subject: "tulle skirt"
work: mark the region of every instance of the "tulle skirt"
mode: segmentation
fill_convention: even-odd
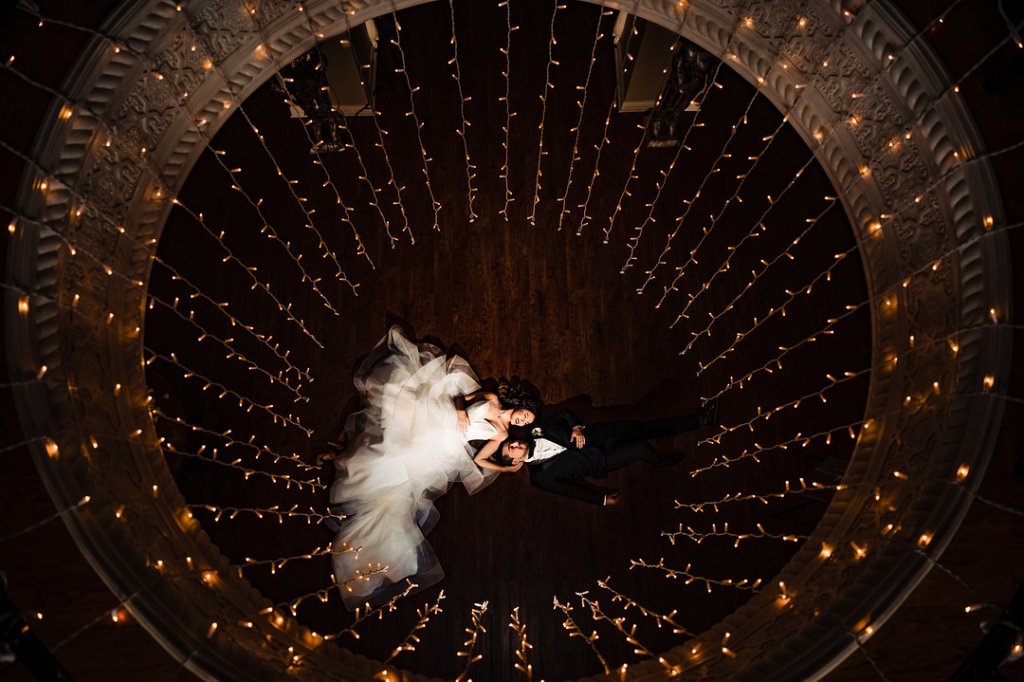
[[[482,472],[473,461],[474,451],[458,428],[454,397],[480,389],[477,378],[466,361],[457,356],[448,357],[433,345],[411,343],[398,326],[392,328],[359,367],[354,381],[363,398],[364,409],[349,416],[346,425],[349,446],[335,462],[337,470],[330,497],[345,516],[332,547],[335,576],[345,604],[350,610],[368,601],[376,604],[406,585],[407,578],[422,589],[440,580],[444,574],[425,536],[438,517],[433,501],[457,481],[473,494],[493,480],[495,472]]]

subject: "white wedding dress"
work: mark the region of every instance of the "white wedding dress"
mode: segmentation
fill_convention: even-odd
[[[332,504],[339,505],[345,517],[332,545],[333,566],[344,603],[351,610],[367,601],[379,602],[404,585],[408,577],[421,589],[440,580],[444,574],[425,536],[438,517],[432,500],[445,493],[453,482],[461,482],[471,495],[492,481],[498,472],[480,469],[473,460],[474,450],[469,441],[490,440],[498,431],[486,418],[488,403],[482,400],[467,408],[470,421],[467,432],[459,432],[454,398],[480,389],[477,377],[465,360],[457,356],[448,357],[433,345],[412,343],[397,326],[391,328],[359,368],[354,381],[363,398],[364,408],[347,419],[348,447],[335,461],[337,472],[330,494]]]

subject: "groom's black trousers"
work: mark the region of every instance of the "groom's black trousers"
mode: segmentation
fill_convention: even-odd
[[[654,466],[666,463],[666,458],[659,454],[646,440],[675,435],[698,428],[700,415],[694,414],[683,417],[644,421],[629,420],[623,421],[599,422],[586,426],[584,433],[586,440],[585,447],[593,447],[605,451],[607,472],[611,472],[637,461],[645,461]]]
[[[565,452],[529,467],[532,485],[545,490],[595,504],[602,504],[605,495],[579,483],[584,476],[602,478],[610,472],[641,460],[655,466],[676,462],[679,458],[661,456],[646,440],[674,435],[698,428],[700,424],[700,414],[695,414],[684,417],[646,421],[621,421],[599,422],[587,425],[584,430],[586,442],[582,448],[569,447]]]

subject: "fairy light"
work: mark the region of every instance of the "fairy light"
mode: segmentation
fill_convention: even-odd
[[[149,356],[145,361],[146,366],[158,359],[167,364],[177,366],[183,373],[183,378],[190,379],[203,383],[203,390],[214,389],[218,394],[219,399],[231,398],[237,401],[240,408],[246,408],[247,412],[257,407],[271,416],[275,425],[280,421],[282,427],[293,426],[303,431],[307,437],[312,436],[313,430],[302,425],[298,417],[290,414],[286,415],[275,410],[272,403],[259,403],[223,385],[192,369],[177,359],[175,354],[166,355],[146,346]]]
[[[627,643],[633,646],[633,654],[644,656],[657,660],[664,668],[671,668],[664,658],[656,655],[636,638],[636,623],[627,626],[623,617],[612,618],[603,612],[598,601],[589,597],[589,590],[575,593],[580,598],[582,606],[589,609],[592,619],[596,622],[604,621],[608,623],[623,636]]]
[[[260,233],[281,247],[289,257],[301,274],[301,281],[309,286],[318,297],[325,308],[335,316],[341,316],[339,312],[323,292],[318,285],[320,278],[314,278],[306,269],[301,260],[301,254],[297,255],[291,245],[291,241],[281,238],[278,233],[262,210],[263,199],[255,200],[236,177],[241,172],[241,168],[230,168],[221,157],[225,155],[227,151],[214,149],[209,143],[213,141],[209,139],[206,149],[210,151],[212,157],[231,180],[230,188],[241,195],[256,213],[261,223]],[[344,279],[354,293],[357,285]],[[179,206],[184,206],[180,200],[176,197],[173,203]]]
[[[662,531],[660,536],[668,538],[671,544],[675,546],[677,538],[686,538],[699,545],[705,540],[712,538],[727,538],[733,540],[732,546],[735,550],[740,547],[742,541],[752,539],[773,539],[791,542],[797,542],[808,539],[810,536],[789,533],[783,534],[768,532],[761,523],[756,523],[757,530],[739,533],[730,531],[728,522],[725,522],[720,530],[716,523],[712,523],[710,531],[698,532],[691,526],[684,526],[681,522],[675,532]]]
[[[236,176],[242,169],[229,167],[220,157],[226,153],[212,148],[212,138],[205,129],[204,120],[196,124],[194,128],[206,143],[206,148],[213,152],[213,158],[230,179],[232,189],[240,193],[256,213],[262,224],[260,232],[278,243],[291,258],[302,275],[302,282],[307,283],[318,296],[325,307],[337,317],[340,313],[318,286],[320,279],[310,275],[301,262],[301,258],[292,251],[291,242],[280,238],[262,210],[263,199],[254,200]],[[303,199],[294,192],[293,182],[288,179],[273,153],[266,144],[264,139],[240,102],[236,102],[237,109],[259,141],[261,147],[277,173],[287,185],[296,203],[306,218],[305,227],[315,233],[322,258],[332,260],[335,266],[337,279],[349,285],[354,294],[358,285],[348,279],[330,248],[315,225],[311,215],[305,208]],[[203,40],[202,32],[195,29],[190,21],[185,21],[195,40]],[[218,73],[230,84],[231,81],[218,65],[214,64]],[[267,54],[265,47],[261,44],[258,48],[266,58]],[[186,108],[185,97],[179,101],[179,107]],[[208,42],[205,46],[208,52],[214,52]],[[181,206],[181,201],[176,199],[174,203]]]
[[[772,499],[777,499],[795,495],[800,495],[812,492],[828,490],[837,491],[845,490],[848,486],[841,484],[825,484],[817,482],[811,482],[809,486],[803,478],[799,478],[799,487],[792,486],[789,480],[784,481],[784,490],[765,493],[741,493],[727,494],[717,499],[691,503],[685,503],[675,499],[674,504],[676,509],[686,509],[693,512],[704,512],[708,507],[719,513],[719,506],[739,502],[756,500],[765,504]]]
[[[830,266],[818,274],[808,283],[794,291],[786,289],[787,297],[781,303],[770,308],[768,313],[759,318],[753,317],[753,324],[744,331],[738,332],[727,348],[698,370],[698,376],[715,364],[734,350],[736,346],[777,314],[785,315],[786,308],[797,298],[801,295],[810,295],[815,285],[823,279],[827,282],[831,281],[832,272],[844,262],[848,256],[858,248],[855,244],[843,252],[835,254],[833,262]],[[704,335],[710,336],[710,331],[715,322],[729,311],[728,306],[716,316],[712,316],[711,322],[700,332],[691,332],[692,338],[680,355],[684,355],[690,351],[697,340]]]
[[[604,147],[612,142],[608,137],[612,116],[616,109],[616,97],[613,95],[609,104],[602,132],[598,143],[595,147],[596,152],[593,173],[588,185],[584,201],[577,207],[582,209],[579,226],[576,231],[576,236],[580,236],[592,217],[588,213],[588,209],[595,185],[600,174],[600,164]],[[633,37],[638,33],[635,25],[626,37],[623,51],[627,62],[632,61],[634,57],[630,51]],[[632,13],[634,16],[638,16],[640,0],[635,0]]]
[[[53,174],[33,159],[10,145],[0,138],[0,147],[19,159],[36,174],[46,179],[40,180],[38,186],[39,190],[56,189],[50,185],[59,182],[61,191],[67,193],[76,203],[93,208],[103,224],[107,225],[115,242],[123,234],[139,249],[148,254],[152,253],[155,240],[143,241],[119,229],[119,222],[98,207],[94,205],[72,187],[57,180]],[[62,94],[51,88],[39,86],[45,91],[65,101],[70,101]],[[17,70],[7,66],[7,70],[17,75],[31,84],[35,85],[34,81],[28,80]]]
[[[408,88],[410,108],[406,115],[411,117],[416,129],[416,134],[423,166],[422,170],[427,191],[431,202],[433,213],[433,228],[436,232],[440,230],[438,218],[442,205],[436,198],[431,182],[429,167],[429,163],[432,159],[427,154],[421,132],[426,123],[421,123],[415,109],[415,93],[419,90],[419,86],[414,87],[408,74],[407,65],[404,51],[401,44],[401,36],[402,28],[397,16],[397,11],[394,0],[392,0],[392,15],[396,30],[396,38],[390,42],[396,47],[399,57],[400,67],[394,70],[401,74]]]
[[[548,92],[554,88],[551,78],[551,67],[559,64],[553,57],[554,46],[558,43],[555,36],[555,24],[558,11],[565,7],[556,0],[552,13],[550,23],[550,35],[548,45],[548,60],[545,72],[545,83],[543,91],[540,96],[542,112],[538,128],[539,143],[532,205],[527,219],[531,225],[536,225],[536,209],[540,199],[539,196],[543,174],[542,169],[543,158],[547,153],[544,149],[544,139]]]
[[[653,220],[654,207],[664,187],[682,152],[689,149],[686,142],[693,130],[705,124],[698,123],[707,98],[715,87],[720,89],[724,87],[717,82],[725,57],[733,57],[729,51],[736,36],[740,24],[734,24],[727,41],[723,58],[718,59],[710,84],[705,89],[698,103],[698,111],[687,127],[674,156],[667,169],[660,172],[661,178],[658,182],[655,198],[649,203],[650,211],[641,226],[637,227],[627,244],[630,252],[619,274],[629,269],[635,259],[633,255],[643,231],[643,227]],[[644,126],[643,134],[634,152],[634,156],[627,178],[604,233],[604,243],[608,243],[616,219],[627,196],[632,196],[628,189],[631,181],[638,178],[635,172],[639,155],[647,135],[647,127]],[[741,120],[745,121],[750,108],[757,96],[757,88]],[[725,146],[727,147],[736,131],[735,125]],[[677,50],[680,42],[676,41],[672,47],[672,51]],[[712,166],[715,166],[721,158],[721,154]],[[744,8],[750,5],[749,0],[745,3]],[[705,180],[715,171],[710,171]],[[654,273],[648,272],[649,277]]]
[[[740,181],[731,194],[723,203],[717,215],[713,216],[709,225],[703,229],[699,241],[691,250],[685,264],[676,267],[676,275],[670,284],[664,288],[663,293],[655,307],[660,308],[669,293],[679,290],[677,285],[690,265],[697,263],[696,254],[719,221],[733,202],[742,203],[741,191],[779,134],[786,125],[799,100],[782,115],[779,124],[771,134],[761,139],[767,143],[752,157],[747,158],[754,161],[743,174],[736,176]],[[696,202],[697,196],[693,196],[681,217],[677,219],[675,227],[669,234],[665,244],[653,267],[647,273],[647,278],[643,284],[641,290],[651,282],[655,273],[660,266],[667,264],[665,260],[671,248],[672,243],[682,227],[691,208]],[[783,190],[775,200],[781,198],[816,158],[812,155],[797,172],[792,180]],[[817,142],[823,143],[826,136],[820,129],[813,134]],[[754,225],[750,232],[755,232],[762,217]],[[775,203],[769,195],[769,209]],[[759,77],[759,87],[763,82],[765,77]],[[838,42],[829,49],[837,49]],[[724,264],[714,271],[719,272]],[[828,66],[828,58],[823,65]],[[833,130],[829,130],[828,135],[832,134]]]
[[[829,374],[825,374],[829,382],[819,389],[805,394],[800,397],[766,410],[758,409],[758,414],[746,421],[732,425],[721,427],[717,433],[698,442],[698,445],[705,444],[719,444],[723,436],[741,429],[750,429],[757,422],[763,420],[767,421],[774,415],[788,409],[797,409],[803,402],[818,397],[822,402],[826,402],[825,393],[833,388],[854,380],[871,372],[871,366],[855,371],[846,371],[840,379]]]
[[[440,606],[440,602],[445,599],[444,591],[440,590],[437,598],[433,604],[424,604],[423,608],[417,609],[418,621],[409,632],[402,642],[399,643],[385,660],[383,665],[388,665],[395,657],[404,652],[409,651],[414,651],[421,640],[418,632],[427,627],[430,617],[441,614],[443,610]]]
[[[360,170],[359,179],[369,188],[372,198],[369,204],[376,210],[392,250],[396,247],[398,240],[392,233],[390,222],[382,210],[380,194],[384,191],[373,183],[358,144],[350,126],[347,115],[339,108],[334,111],[340,115],[342,123],[337,127],[345,132],[350,142],[343,146],[343,151],[353,153]],[[378,139],[374,146],[382,151],[389,174],[389,181],[385,184],[395,189],[397,200],[391,203],[399,207],[403,222],[403,231],[409,235],[410,243],[415,243],[409,225],[401,195],[401,187],[396,183],[389,155],[383,139],[387,132],[380,127],[378,111],[371,108],[375,131]],[[326,63],[319,46],[313,50],[318,58],[317,71],[326,72]],[[347,13],[345,17],[346,33],[352,33]],[[311,21],[307,15],[311,33],[315,34]],[[294,104],[294,98],[289,94],[289,105]],[[308,117],[303,127],[307,128],[309,124]]]
[[[49,647],[50,652],[54,654],[97,625],[104,623],[122,624],[128,621],[128,612],[126,608],[139,594],[143,589],[138,589],[112,607],[108,607],[99,612],[96,616],[62,639]],[[43,613],[35,612],[36,620],[43,620]]]
[[[232,338],[225,339],[212,332],[195,320],[194,310],[190,310],[187,314],[179,310],[177,306],[164,300],[157,295],[151,292],[149,296],[150,301],[156,303],[193,327],[198,333],[196,340],[197,345],[208,339],[217,343],[226,351],[225,360],[237,360],[249,370],[254,371],[266,377],[271,384],[283,387],[291,393],[296,401],[308,402],[308,398],[303,396],[298,387],[294,387],[279,374],[275,374],[265,369],[236,348]]]
[[[782,360],[790,354],[806,345],[816,342],[821,337],[834,334],[836,325],[864,308],[871,300],[866,299],[856,304],[848,304],[840,315],[827,319],[827,323],[799,341],[785,346],[778,346],[780,352],[759,366],[738,377],[731,375],[728,382],[712,396],[702,399],[706,401],[719,398],[728,391],[736,387],[741,390],[750,384],[753,379],[763,373],[771,374],[783,367]]]
[[[762,583],[762,579],[718,579],[705,577],[692,573],[692,564],[688,563],[684,569],[677,569],[666,566],[664,558],[660,558],[656,563],[650,563],[641,558],[630,560],[630,569],[639,568],[644,568],[661,571],[666,579],[682,579],[684,585],[696,584],[704,587],[707,593],[712,593],[713,586],[728,587],[743,591],[758,592]]]
[[[395,199],[391,203],[398,208],[403,224],[401,229],[408,237],[411,245],[416,243],[405,208],[402,192],[406,187],[397,182],[393,166],[384,139],[389,133],[380,125],[380,112],[373,110],[372,120],[377,137],[375,147],[381,150],[388,173],[388,180],[386,184],[395,190]],[[375,196],[374,205],[384,218],[379,203],[379,199]],[[357,150],[354,137],[349,129],[350,138],[353,150]],[[363,169],[364,175],[368,178],[367,172],[364,165]],[[394,248],[396,240],[392,239],[392,248]],[[359,156],[360,163],[362,163],[361,156]]]
[[[277,505],[265,508],[253,507],[220,506],[209,504],[193,503],[189,505],[191,509],[204,510],[213,514],[213,522],[218,523],[223,520],[233,520],[240,515],[252,515],[261,520],[267,517],[276,519],[279,524],[283,524],[286,519],[304,519],[307,524],[318,524],[328,519],[343,520],[346,516],[317,512],[311,507],[306,511],[299,510],[298,505],[293,505],[289,508],[285,509]]]
[[[961,577],[947,566],[942,563],[934,556],[919,548],[915,548],[915,552],[929,563],[955,582],[975,600],[964,608],[964,612],[968,614],[979,610],[988,609],[999,609],[999,607],[987,600],[972,587]]]
[[[660,178],[656,184],[656,192],[651,201],[646,204],[649,208],[647,215],[641,224],[634,228],[633,233],[627,241],[628,254],[619,274],[624,274],[633,264],[636,259],[634,255],[643,235],[645,227],[655,220],[654,213],[663,190],[683,151],[692,149],[685,144],[690,132],[698,126],[696,122],[704,108],[705,101],[712,88],[708,86],[698,105],[699,109],[678,148],[674,157],[666,169],[660,173]],[[743,112],[731,127],[730,134],[721,147],[718,155],[705,175],[692,198],[687,204],[682,218],[677,221],[681,227],[690,209],[696,202],[710,178],[721,170],[719,165],[724,159],[731,158],[731,154],[726,151],[730,148],[740,127],[748,123],[749,112],[760,95],[760,84],[754,91]],[[646,286],[652,281],[656,270],[663,258],[659,258],[659,262],[646,272],[647,278],[637,291],[641,294],[646,290]],[[718,74],[717,68],[711,85],[715,85]],[[608,230],[604,235],[607,241]]]
[[[532,681],[533,673],[533,667],[529,660],[529,650],[533,648],[533,645],[529,643],[527,635],[527,627],[520,619],[518,605],[512,609],[508,626],[515,634],[516,638],[516,645],[513,653],[515,658],[513,667],[525,676],[527,682]]]
[[[346,546],[340,550],[334,550],[330,544],[325,547],[316,547],[310,552],[268,559],[254,559],[250,557],[245,557],[243,565],[239,567],[239,574],[244,569],[266,566],[272,575],[289,563],[295,561],[310,560],[324,556],[331,556],[344,553],[354,553],[358,551],[356,548]]]
[[[348,635],[357,640],[361,638],[356,627],[368,619],[375,617],[379,620],[383,620],[385,614],[392,613],[397,610],[399,602],[419,586],[407,578],[404,590],[379,606],[373,609],[368,601],[362,606],[355,609],[355,618],[349,626],[335,633],[323,636],[326,641],[336,639],[344,635]]]
[[[256,443],[256,435],[250,435],[248,439],[235,437],[233,427],[223,431],[219,431],[191,423],[181,417],[169,415],[165,413],[157,407],[151,407],[150,412],[151,416],[171,422],[188,429],[195,433],[200,433],[220,439],[226,447],[236,447],[248,449],[253,453],[253,459],[258,460],[265,454],[272,458],[275,464],[283,460],[290,462],[304,471],[310,471],[318,468],[308,464],[297,454],[286,455],[275,452],[268,444]]]
[[[270,615],[274,623],[280,627],[284,622],[284,618],[278,611],[287,610],[293,617],[297,617],[299,607],[309,599],[314,599],[327,604],[330,600],[330,595],[340,589],[350,589],[351,583],[369,580],[372,576],[387,572],[387,566],[376,566],[365,572],[357,571],[355,575],[338,584],[333,572],[329,577],[330,585],[264,608],[259,613],[265,615]]]
[[[630,186],[633,180],[638,179],[636,171],[639,157],[647,137],[648,126],[643,124],[637,124],[637,128],[642,131],[639,139],[633,149],[633,157],[621,191],[608,221],[608,225],[604,230],[604,243],[608,243],[610,233],[627,197],[631,197]],[[691,121],[677,151],[675,158],[678,158],[679,152],[685,147],[688,136],[693,127],[693,122]],[[674,51],[679,44],[681,39],[676,39],[669,51]],[[634,24],[632,32],[635,36],[637,29]],[[623,74],[628,70],[628,66],[623,66]],[[712,80],[717,78],[717,70]],[[660,104],[660,95],[658,100]]]
[[[565,186],[560,198],[561,206],[559,215],[558,232],[562,229],[566,216],[572,212],[566,207],[569,194],[572,185],[575,163],[580,160],[579,149],[580,138],[593,69],[596,59],[596,49],[604,34],[601,33],[601,25],[603,18],[612,13],[604,11],[604,0],[601,0],[601,7],[598,13],[595,26],[594,37],[591,48],[587,71],[583,85],[576,87],[580,93],[577,103],[579,115],[575,126],[570,129],[570,133],[574,133],[574,137]]]
[[[739,455],[731,456],[716,456],[710,464],[690,471],[691,477],[695,477],[703,473],[719,468],[727,468],[739,462],[750,459],[759,464],[761,455],[780,450],[784,451],[797,446],[803,448],[818,440],[824,440],[826,445],[831,445],[833,436],[846,432],[852,432],[854,428],[864,425],[865,419],[856,421],[822,430],[811,434],[798,433],[789,439],[772,445],[760,445],[755,443],[754,448],[742,450]]]
[[[664,626],[670,627],[675,635],[695,636],[695,634],[675,620],[677,610],[673,610],[667,614],[661,614],[645,607],[626,595],[614,589],[610,584],[610,576],[597,581],[598,586],[612,594],[611,601],[622,604],[623,612],[628,612],[631,608],[637,610],[643,617],[652,619],[660,630]]]
[[[242,465],[239,459],[228,461],[217,458],[218,452],[216,448],[209,448],[210,454],[206,454],[207,449],[205,445],[201,445],[195,452],[180,449],[175,447],[170,441],[163,442],[163,448],[168,452],[224,467],[241,471],[245,480],[254,476],[269,479],[271,483],[284,485],[287,491],[294,484],[301,493],[307,485],[312,493],[327,488],[317,479],[309,480],[296,478],[288,474],[276,474]],[[153,489],[154,498],[158,493],[158,488],[154,484]]]
[[[662,295],[653,308],[661,308],[670,293],[679,291],[679,285],[689,266],[698,263],[696,255],[708,239],[715,227],[733,203],[741,204],[743,200],[740,194],[748,179],[752,176],[762,159],[766,157],[769,149],[787,123],[787,118],[783,116],[777,127],[769,134],[762,137],[762,141],[766,142],[759,152],[747,159],[754,162],[735,178],[739,181],[733,189],[732,194],[723,203],[717,214],[713,215],[708,225],[700,230],[700,238],[690,251],[686,262],[676,266],[676,275],[671,284],[664,288]],[[655,273],[660,266],[667,264],[666,259],[672,249],[672,243],[676,240],[700,194],[703,184],[712,176],[709,172],[691,198],[682,202],[687,206],[676,220],[675,226],[666,238],[665,245],[651,268],[646,271],[647,276],[640,288],[641,293],[653,281]],[[722,263],[715,271],[716,273],[726,264]],[[757,222],[751,231],[755,231],[758,226]],[[812,159],[805,165],[810,165]]]
[[[553,608],[561,610],[564,616],[563,627],[568,633],[570,638],[577,637],[582,638],[597,659],[599,663],[602,667],[605,675],[611,675],[611,670],[607,661],[597,648],[595,642],[599,638],[596,630],[592,631],[590,635],[585,635],[571,615],[573,608],[570,604],[560,602],[556,595],[553,599]],[[513,612],[517,618],[518,607]]]
[[[357,228],[351,218],[352,211],[344,201],[329,169],[320,154],[319,147],[308,130],[309,122],[308,116],[302,120],[300,126],[310,146],[311,153],[315,157],[312,164],[319,167],[324,177],[323,187],[331,189],[336,203],[342,210],[342,222],[346,223],[352,231],[357,253],[365,258],[374,270],[375,264],[367,251]],[[286,97],[286,103],[291,105],[295,102],[288,85],[288,78],[279,78]],[[253,13],[252,18],[265,42],[270,42],[264,26]],[[314,28],[310,14],[304,12],[311,37],[321,37]],[[282,71],[282,66],[278,61],[276,55],[271,55],[278,72]],[[320,66],[323,67],[323,59],[318,45],[314,50],[320,61]],[[384,216],[380,214],[385,229],[390,237],[389,226]],[[380,191],[367,181],[370,186],[376,203],[376,193]],[[199,33],[190,21],[189,26],[193,33]],[[344,121],[344,113],[339,111]],[[364,167],[364,177],[368,177]],[[305,209],[301,201],[299,207]],[[208,44],[206,50],[211,51]],[[360,156],[359,163],[363,164]]]
[[[476,177],[475,166],[472,162],[468,146],[467,131],[471,124],[466,117],[464,104],[472,99],[464,95],[462,86],[455,21],[455,13],[453,0],[448,0],[451,31],[450,44],[452,48],[452,56],[448,64],[452,66],[452,77],[455,82],[459,103],[460,125],[455,131],[460,137],[465,158],[467,191],[467,202],[470,224],[479,216],[475,213],[474,206],[476,190],[473,182]],[[484,610],[486,610],[486,602],[484,602]]]
[[[293,364],[288,357],[292,352],[287,349],[282,353],[280,342],[272,343],[272,335],[257,331],[254,326],[243,322],[232,314],[229,310],[230,303],[225,301],[217,301],[204,292],[176,269],[157,255],[153,255],[152,259],[154,263],[158,264],[169,272],[173,281],[180,282],[189,289],[189,298],[194,299],[198,298],[207,302],[212,309],[218,311],[227,321],[231,328],[240,328],[272,353],[287,366],[287,371],[294,372],[299,379],[303,381],[313,382],[313,377]]]
[[[266,143],[265,138],[248,114],[243,106],[239,103],[238,112],[259,142],[268,159],[274,167],[276,174],[285,184],[297,207],[305,217],[304,227],[315,235],[322,259],[330,260],[336,270],[336,279],[348,285],[354,294],[359,286],[351,281],[344,272],[334,253],[330,248],[323,235],[316,226],[311,211],[306,208],[307,198],[299,196],[295,189],[296,180],[291,180],[287,175]],[[262,222],[267,222],[258,205],[256,209]],[[232,182],[237,184],[237,179],[232,172]],[[341,314],[329,307],[337,315]]]
[[[468,677],[469,671],[473,664],[484,658],[483,654],[478,652],[479,640],[486,631],[482,620],[488,609],[488,601],[475,603],[470,613],[471,626],[465,629],[469,638],[463,642],[463,648],[456,652],[457,657],[466,658],[466,665],[455,678],[455,682],[471,682],[471,678]]]
[[[756,283],[772,266],[784,259],[795,260],[792,251],[826,215],[837,202],[836,197],[825,197],[826,206],[814,216],[804,220],[808,224],[785,248],[770,261],[761,260],[762,268],[752,274],[751,278],[725,307],[718,316],[731,309]],[[763,235],[768,229],[764,221],[777,201],[770,203],[757,221],[755,228],[730,249],[724,263],[692,294],[688,294],[688,301],[671,326],[689,317],[688,313],[698,298],[709,289],[718,275],[730,271],[732,258],[746,240]],[[710,327],[717,318],[713,316],[712,322],[705,330],[710,337]]]
[[[504,181],[505,198],[503,207],[498,213],[504,217],[505,222],[509,221],[509,207],[514,200],[509,181],[510,167],[509,163],[510,153],[510,140],[511,120],[517,114],[511,110],[510,93],[511,65],[510,53],[511,49],[512,33],[519,28],[511,24],[511,0],[502,0],[497,6],[505,8],[506,32],[506,40],[505,47],[498,50],[505,56],[505,67],[502,75],[504,79],[505,89],[504,95],[498,98],[498,102],[504,102],[505,114],[505,125],[503,126],[504,140],[502,144],[504,153],[504,159],[498,175]]]
[[[0,536],[0,543],[8,541],[26,534],[44,526],[57,519],[63,517],[67,512],[79,510],[91,501],[91,496],[87,495],[81,498],[75,503],[57,511],[42,519],[11,533]],[[48,440],[46,447],[54,441]]]
[[[326,347],[311,330],[307,328],[304,321],[292,314],[292,303],[285,304],[271,291],[270,285],[258,278],[255,273],[256,268],[245,263],[227,245],[222,239],[223,231],[219,234],[207,225],[203,213],[196,213],[178,200],[173,198],[172,203],[181,208],[208,234],[215,239],[227,255],[222,258],[223,263],[230,262],[236,264],[249,278],[252,282],[251,289],[260,289],[270,298],[281,313],[321,349]],[[274,235],[270,239],[277,239]]]

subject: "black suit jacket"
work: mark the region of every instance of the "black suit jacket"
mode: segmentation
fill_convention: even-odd
[[[578,479],[585,476],[602,477],[607,475],[606,455],[603,449],[587,445],[580,449],[572,445],[571,436],[574,427],[583,425],[576,415],[568,411],[563,411],[541,422],[542,437],[567,448],[564,452],[542,461],[528,465],[532,485],[555,493],[596,504],[603,504],[604,495],[579,484]]]

